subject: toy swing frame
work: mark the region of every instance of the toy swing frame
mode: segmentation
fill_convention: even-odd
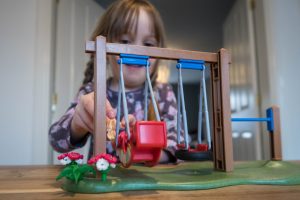
[[[94,59],[94,78],[95,106],[94,119],[96,123],[94,129],[94,155],[102,153],[106,153],[106,67],[106,59],[107,55],[131,54],[140,55],[146,55],[152,58],[160,59],[177,60],[181,59],[202,60],[210,64],[211,69],[212,105],[213,109],[212,114],[213,124],[212,133],[213,153],[214,169],[229,172],[233,170],[233,149],[231,123],[230,95],[229,74],[229,66],[231,62],[231,58],[228,50],[222,48],[216,53],[191,51],[153,47],[148,47],[132,45],[111,43],[106,43],[106,38],[102,36],[98,36],[95,41],[86,41],[86,52],[95,54]],[[280,129],[278,134],[274,134],[270,133],[272,158],[281,158],[281,153],[280,142]],[[278,120],[275,124],[279,124]]]

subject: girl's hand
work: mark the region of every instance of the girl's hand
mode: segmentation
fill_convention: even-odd
[[[94,133],[94,104],[95,106],[94,99],[94,92],[87,94],[80,97],[79,101],[75,109],[75,111],[71,124],[71,136],[73,143],[75,143],[84,137],[88,132],[93,133]],[[115,116],[115,112],[108,100],[106,98],[106,116],[111,119],[116,117]]]

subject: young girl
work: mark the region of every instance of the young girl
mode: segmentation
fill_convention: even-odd
[[[118,0],[110,6],[102,17],[90,39],[95,40],[98,35],[105,36],[108,42],[147,46],[151,46],[164,47],[165,42],[163,25],[159,14],[155,8],[146,0]],[[75,148],[82,147],[85,143],[89,135],[93,134],[94,99],[93,84],[93,57],[87,66],[83,83],[75,100],[64,115],[50,127],[49,135],[51,144],[56,151],[63,152],[69,151]],[[156,82],[158,67],[158,61],[150,59],[151,64],[150,71],[155,95],[158,105],[161,117],[167,123],[167,148],[162,151],[160,162],[172,162],[176,161],[174,154],[177,143],[176,124],[177,108],[175,95],[170,85]],[[144,120],[144,85],[146,74],[145,68],[127,65],[123,65],[123,69],[127,100],[130,125],[134,125],[136,120]],[[119,66],[117,63],[117,56],[108,56],[108,66],[112,73],[112,77],[108,78],[107,83],[107,88],[106,113],[107,117],[112,119],[116,117],[116,111],[118,95],[119,71]],[[107,153],[113,153],[111,146],[107,141]],[[90,155],[91,156],[93,148],[91,144]]]

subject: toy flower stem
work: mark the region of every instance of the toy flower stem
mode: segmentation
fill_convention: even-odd
[[[102,171],[101,174],[101,179],[104,183],[107,179],[107,171]]]

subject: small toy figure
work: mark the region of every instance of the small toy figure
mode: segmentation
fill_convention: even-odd
[[[115,118],[111,119],[110,118],[106,118],[107,135],[107,139],[110,141],[114,141],[116,136],[116,120]]]
[[[107,179],[107,174],[110,170],[111,168],[115,168],[116,166],[117,158],[109,154],[107,154],[103,153],[103,154],[96,155],[95,157],[91,158],[88,162],[89,165],[96,164],[96,167],[99,172],[100,170],[101,175],[101,179],[102,181],[106,181]]]

